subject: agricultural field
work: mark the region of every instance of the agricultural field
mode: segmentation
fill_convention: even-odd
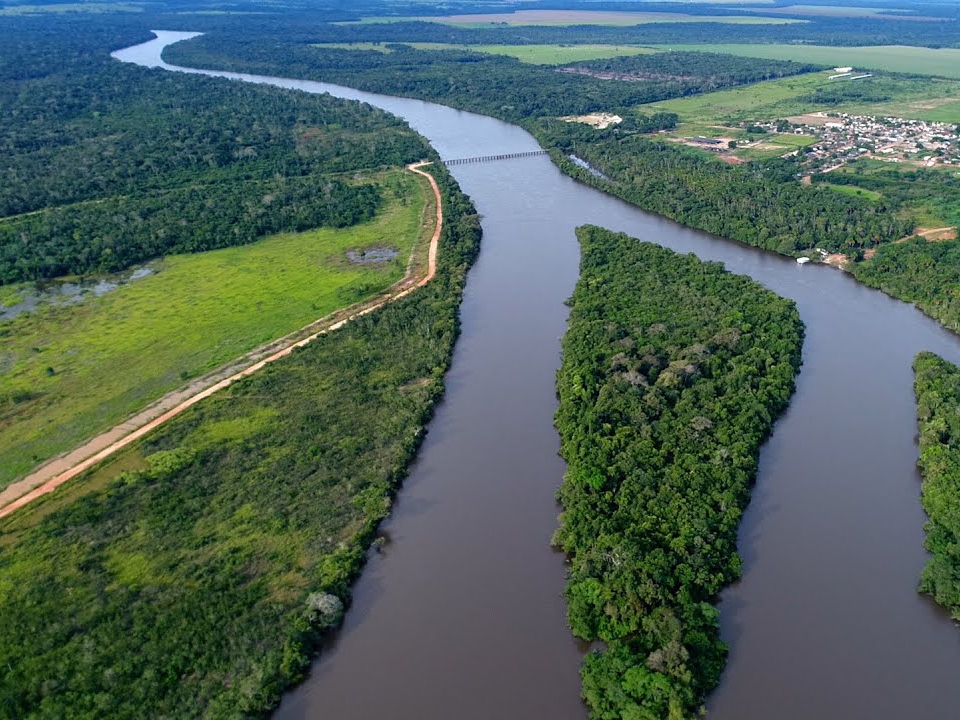
[[[517,12],[489,14],[469,14],[421,17],[365,17],[359,22],[368,23],[415,21],[427,21],[476,28],[507,25],[516,26],[543,25],[548,26],[598,25],[611,26],[629,26],[654,23],[718,23],[744,25],[779,25],[800,23],[804,20],[776,17],[723,15],[719,16],[697,15],[668,12],[633,12],[566,10],[522,10]]]
[[[632,55],[652,54],[659,51],[651,48],[623,45],[601,45],[597,44],[575,45],[463,45],[436,43],[413,42],[405,43],[419,50],[446,50],[450,49],[463,50],[515,57],[523,62],[533,64],[556,65],[574,62]],[[337,48],[355,50],[373,50],[385,53],[390,53],[389,47],[381,43],[325,43],[316,45],[322,48]]]
[[[719,123],[769,120],[794,116],[813,111],[842,112],[867,115],[883,115],[928,120],[944,121],[943,115],[950,114],[950,105],[960,105],[960,82],[931,78],[894,78],[881,76],[855,81],[830,81],[828,71],[758,83],[700,95],[670,100],[643,106],[644,110],[657,110],[677,113],[683,122]],[[960,122],[959,113],[954,116],[955,121]]]
[[[117,422],[188,379],[219,366],[253,348],[291,332],[339,308],[378,293],[402,277],[413,246],[433,230],[424,224],[429,189],[419,177],[397,170],[379,174],[374,178],[387,202],[374,219],[345,229],[319,229],[302,233],[274,235],[253,244],[202,253],[172,256],[148,264],[155,272],[98,297],[89,297],[75,306],[46,303],[33,312],[0,323],[3,346],[0,357],[0,489],[38,464]],[[397,251],[396,257],[382,263],[350,262],[346,252],[384,246]],[[4,288],[3,305],[14,305],[18,299],[17,285]]]
[[[765,59],[789,60],[814,63],[833,67],[850,66],[866,69],[937,76],[960,79],[960,48],[931,48],[893,45],[883,46],[843,47],[791,44],[698,44],[692,45],[662,46],[662,49],[684,50],[725,53]]]

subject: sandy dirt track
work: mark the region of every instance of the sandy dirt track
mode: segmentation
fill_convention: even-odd
[[[130,418],[88,441],[76,449],[45,464],[21,480],[11,484],[0,493],[0,519],[51,492],[76,476],[134,442],[195,404],[242,378],[253,374],[269,364],[286,356],[322,335],[340,328],[355,318],[365,315],[424,286],[435,276],[438,245],[443,225],[443,210],[440,192],[435,178],[420,168],[432,164],[424,161],[407,166],[409,170],[427,178],[434,193],[436,210],[435,228],[429,244],[426,274],[416,280],[412,258],[406,275],[385,294],[342,309],[274,342],[256,349],[226,366],[193,381],[186,387],[172,392]]]

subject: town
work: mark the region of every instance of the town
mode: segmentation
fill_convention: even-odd
[[[815,144],[790,154],[803,153],[807,155],[807,174],[830,171],[852,160],[868,158],[897,163],[907,163],[927,167],[942,165],[960,165],[960,126],[954,124],[893,117],[877,117],[835,113],[817,112],[781,120],[749,124],[748,130],[756,128],[769,132],[791,132],[797,135],[815,136],[818,140]]]

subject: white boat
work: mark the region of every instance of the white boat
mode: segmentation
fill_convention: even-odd
[[[810,258],[808,257],[800,257],[798,258],[797,259],[797,263],[802,265],[810,262]]]

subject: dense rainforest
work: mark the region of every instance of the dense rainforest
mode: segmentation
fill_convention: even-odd
[[[213,33],[165,49],[164,56],[170,63],[328,81],[377,92],[421,98],[495,116],[513,123],[530,117],[580,114],[594,111],[617,109],[767,79],[812,71],[816,66],[785,61],[758,62],[728,55],[686,52],[669,52],[630,58],[615,58],[597,63],[575,63],[555,68],[525,64],[511,57],[460,50],[418,50],[403,44],[389,44],[390,52],[323,48],[287,42],[267,42],[244,35]],[[632,76],[637,82],[616,82],[608,78],[619,74]]]
[[[557,160],[567,173],[648,210],[662,214],[681,223],[751,245],[788,254],[815,247],[849,254],[906,236],[915,224],[900,216],[884,203],[878,203],[795,182],[796,164],[782,160],[731,166],[698,151],[664,142],[654,142],[637,134],[626,135],[613,131],[586,133],[554,120],[541,120],[533,127],[544,146],[560,149]],[[571,152],[602,172],[609,180],[600,179],[562,158]]]
[[[918,355],[914,362],[920,453],[919,465],[923,476],[922,503],[928,515],[926,546],[931,555],[922,573],[919,590],[929,594],[956,619],[960,619],[960,497],[960,368],[932,353],[926,352]]]
[[[163,29],[202,30],[223,30],[235,37],[246,35],[267,43],[431,42],[464,45],[598,44],[679,45],[713,43],[798,43],[841,46],[908,45],[939,48],[960,46],[960,20],[956,6],[941,4],[915,7],[917,13],[942,17],[939,21],[926,22],[888,17],[821,17],[777,12],[777,18],[800,20],[789,24],[719,24],[712,22],[676,22],[648,23],[631,26],[574,25],[463,27],[424,20],[380,23],[332,24],[313,14],[289,12],[275,15],[259,12],[255,15],[210,17],[167,15]],[[685,13],[742,16],[747,13],[764,15],[764,7],[726,9],[713,5],[697,8],[696,4],[670,5],[644,2],[642,9],[635,3],[613,4],[580,2],[576,9]],[[351,3],[350,11],[355,16],[385,14],[406,18],[422,16],[429,12],[424,3],[392,4],[365,12]],[[455,10],[444,8],[440,13],[469,13],[479,11],[458,3]],[[511,10],[537,9],[533,4],[511,3]],[[504,12],[503,5],[487,7],[488,12]]]
[[[479,247],[479,221],[471,204],[441,167],[435,167],[446,213],[435,278],[425,287],[320,339],[196,406],[68,488],[0,521],[0,718],[209,717],[262,717],[278,701],[281,690],[302,676],[324,630],[338,620],[375,529],[418,446],[432,408],[442,392],[444,375],[458,330],[458,309],[466,273]]]
[[[106,54],[123,36],[83,24],[74,35],[13,23],[15,41],[3,51],[0,70],[0,173],[6,182],[0,184],[0,283],[119,270],[168,253],[191,252],[247,243],[272,233],[324,226],[343,227],[370,218],[382,204],[374,186],[354,183],[345,173],[405,164],[433,154],[428,145],[401,121],[369,106],[323,96],[291,93],[273,88],[140,68],[115,62]],[[34,62],[39,54],[58,58],[59,62]]]
[[[582,671],[584,696],[596,720],[687,718],[696,716],[707,692],[717,684],[727,651],[719,637],[718,612],[710,603],[725,585],[740,577],[740,561],[736,551],[737,528],[755,475],[760,446],[789,400],[800,361],[803,328],[796,307],[748,278],[728,273],[719,263],[709,263],[589,225],[577,230],[582,249],[581,274],[574,295],[558,384],[560,403],[556,419],[568,468],[559,496],[564,508],[554,542],[571,556],[567,591],[569,624],[579,638],[604,641],[605,649],[588,656]]]

